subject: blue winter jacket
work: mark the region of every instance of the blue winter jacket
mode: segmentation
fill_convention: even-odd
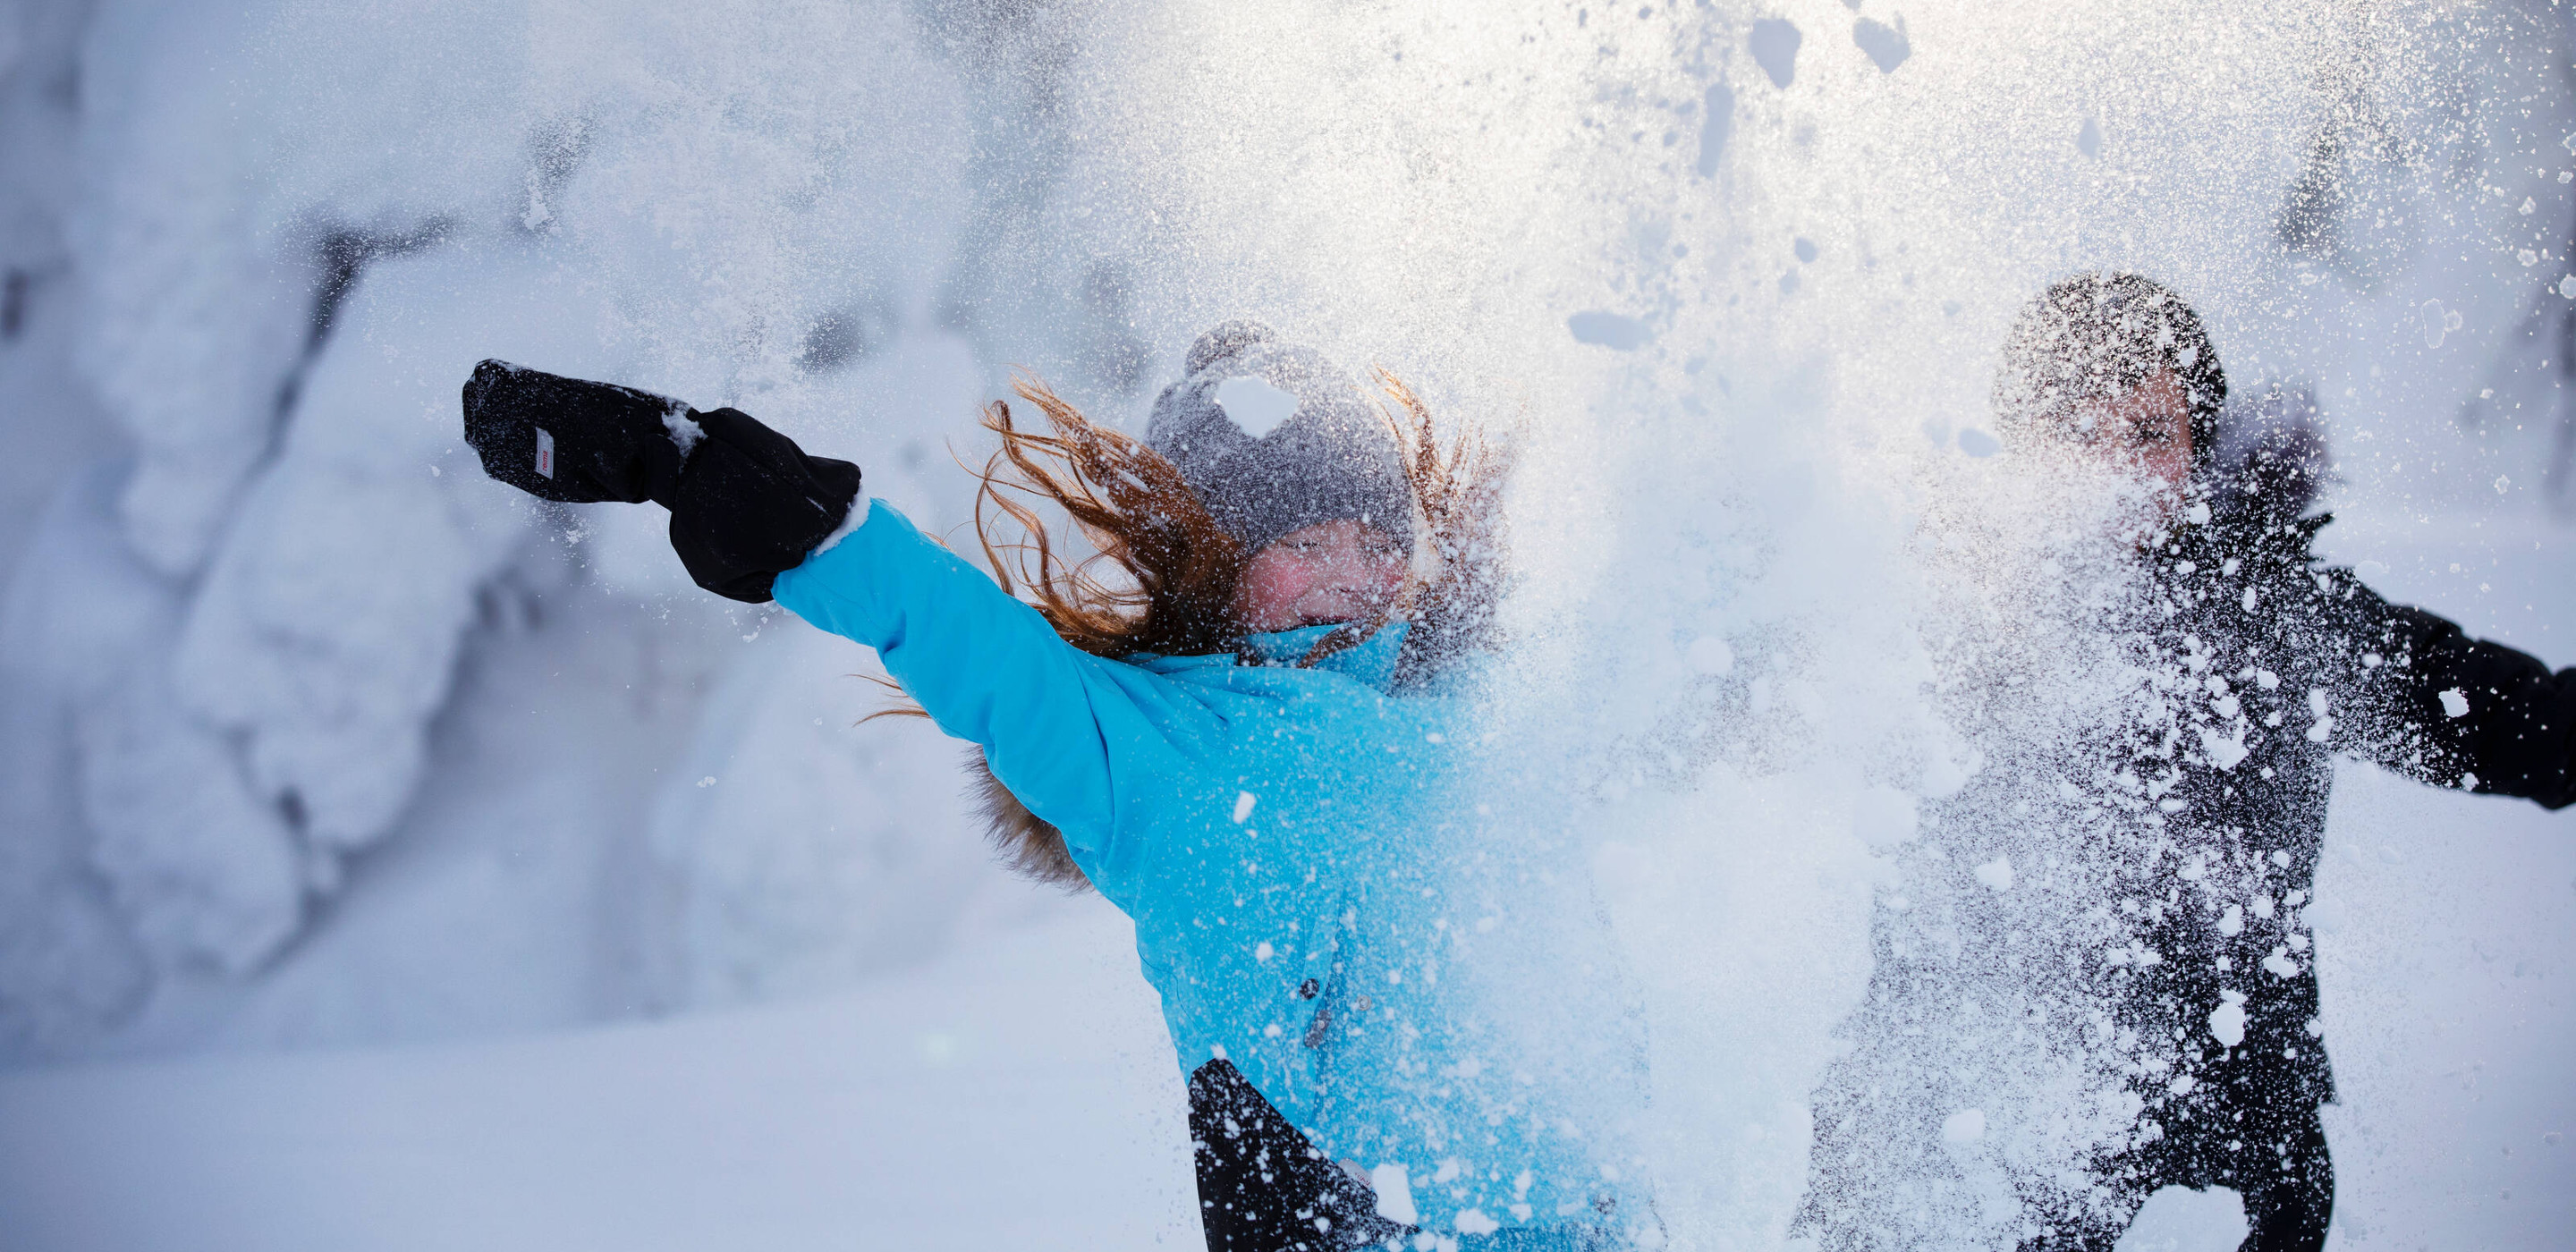
[[[1309,669],[1292,664],[1327,627],[1252,637],[1251,646],[1274,664],[1242,665],[1234,655],[1100,659],[1065,644],[1040,615],[878,501],[861,525],[775,580],[775,599],[813,625],[875,648],[888,670],[946,733],[982,745],[993,773],[1033,813],[1056,827],[1090,883],[1134,920],[1143,972],[1158,992],[1184,1073],[1223,1057],[1330,1156],[1376,1170],[1383,1194],[1391,1167],[1401,1167],[1422,1225],[1435,1230],[1593,1219],[1616,1190],[1580,1134],[1516,1072],[1513,1045],[1467,977],[1443,978],[1495,923],[1457,868],[1475,861],[1476,813],[1454,786],[1473,766],[1457,699],[1387,694],[1404,632],[1400,624]]]

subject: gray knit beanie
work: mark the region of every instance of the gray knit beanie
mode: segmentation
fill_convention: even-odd
[[[1280,341],[1264,324],[1235,319],[1199,335],[1187,355],[1184,377],[1164,390],[1154,404],[1145,442],[1175,465],[1217,523],[1252,554],[1304,526],[1344,519],[1360,520],[1409,548],[1413,537],[1412,493],[1393,432],[1348,376],[1312,348]]]

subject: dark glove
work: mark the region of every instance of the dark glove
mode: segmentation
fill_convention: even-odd
[[[849,462],[806,455],[792,440],[733,408],[693,415],[705,432],[665,502],[671,508],[670,541],[694,580],[705,589],[752,604],[769,601],[774,576],[796,566],[846,519],[863,485],[860,468]]]
[[[708,591],[754,604],[769,601],[774,576],[795,567],[845,520],[861,488],[861,471],[849,462],[806,455],[793,441],[735,409],[699,413],[674,400],[616,385],[576,380],[487,359],[462,392],[466,433],[491,477],[545,499],[566,502],[659,502],[672,510],[669,539],[695,582]]]
[[[694,439],[696,431],[686,426],[689,408],[676,400],[617,385],[567,378],[494,360],[484,360],[463,387],[464,433],[492,478],[547,500],[570,503],[663,500],[679,477],[688,453],[678,439]]]

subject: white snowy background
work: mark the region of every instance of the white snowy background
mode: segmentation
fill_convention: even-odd
[[[1976,764],[1931,703],[1911,540],[1932,502],[1990,489],[1985,391],[2008,318],[2045,281],[2089,265],[2147,269],[2199,303],[2234,379],[2315,387],[2340,465],[2328,546],[2381,589],[2561,664],[2576,663],[2576,440],[2560,337],[2575,304],[2576,30],[2562,5],[2313,0],[2209,6],[1841,0],[1661,4],[796,0],[754,7],[560,0],[14,0],[0,13],[0,1246],[15,1249],[1195,1247],[1179,1076],[1115,911],[1015,883],[990,864],[958,800],[957,747],[878,708],[866,651],[687,586],[650,510],[539,508],[485,481],[457,435],[457,386],[489,354],[743,408],[867,472],[870,489],[942,532],[965,521],[975,407],[1026,364],[1104,416],[1135,423],[1197,327],[1243,313],[1419,383],[1444,411],[1521,427],[1515,733],[1578,829],[1647,999],[1655,1053],[1654,1178],[1677,1247],[1780,1247],[1805,1176],[1806,1096],[1866,975],[1875,856]],[[2312,916],[2343,1102],[2326,1114],[2341,1179],[2335,1248],[2559,1248],[2576,1225],[2576,820],[2349,769],[2342,771]],[[2126,1247],[2232,1248],[2229,1199],[2174,1192],[2155,1201]]]

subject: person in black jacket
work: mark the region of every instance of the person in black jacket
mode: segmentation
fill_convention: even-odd
[[[2344,569],[2320,566],[2309,547],[2328,517],[2308,514],[2325,463],[2323,440],[2295,391],[2229,407],[2221,365],[2196,314],[2173,292],[2137,274],[2086,274],[2058,283],[2025,308],[2008,341],[1996,392],[1999,425],[2016,452],[2116,469],[2149,489],[2120,626],[2131,663],[2156,676],[2139,702],[2149,710],[2115,734],[2028,746],[1999,772],[2056,781],[2030,790],[2061,826],[2107,847],[2108,871],[2047,907],[2089,916],[2057,933],[2085,939],[2037,946],[1998,910],[2005,892],[1957,888],[1946,922],[1970,933],[1946,947],[1893,942],[1885,909],[1872,991],[1847,1031],[1861,1042],[1818,1092],[1812,1183],[1800,1225],[1832,1249],[1906,1246],[1885,1215],[1922,1202],[1871,1171],[1904,1171],[1885,1134],[1896,1118],[1938,1121],[1944,1108],[1898,1110],[1906,1096],[1887,1074],[1921,1063],[1926,979],[1957,987],[2032,986],[2063,974],[2077,1030],[2056,1046],[2110,1055],[2097,1104],[2116,1107],[2114,1130],[2068,1169],[2026,1169],[2010,1183],[2022,1252],[2111,1249],[2147,1196],[2166,1185],[2230,1187],[2244,1198],[2250,1251],[2320,1249],[2332,1214],[2333,1176],[2317,1108],[2335,1097],[2322,1039],[2312,945],[2299,911],[2312,894],[2336,753],[2359,757],[2435,786],[2527,798],[2554,810],[2576,801],[2576,669],[2557,671],[2422,610],[2388,603]],[[1953,823],[2007,824],[1990,803],[1954,806]],[[1969,876],[1971,855],[1931,861],[1931,875]],[[1953,1142],[1984,1134],[1984,1113],[1946,1126]],[[1975,869],[1989,889],[2013,882],[2000,861]],[[1912,1159],[1951,1169],[1929,1149]]]

